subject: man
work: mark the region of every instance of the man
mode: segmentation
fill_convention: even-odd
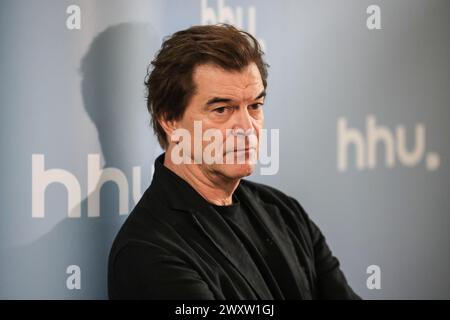
[[[124,224],[116,238],[110,253],[108,274],[109,296],[114,299],[142,298],[157,299],[359,299],[348,285],[337,260],[330,251],[320,231],[296,200],[273,188],[241,179],[252,173],[259,150],[259,140],[264,118],[263,107],[267,84],[267,69],[260,46],[254,37],[229,25],[197,26],[176,33],[165,41],[152,63],[153,67],[145,82],[148,90],[148,107],[156,135],[165,152],[156,160],[153,181]],[[202,132],[213,132],[214,139],[201,139],[201,145],[197,143],[199,124]]]

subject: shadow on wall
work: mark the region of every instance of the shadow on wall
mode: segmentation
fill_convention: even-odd
[[[7,289],[5,298],[102,299],[107,297],[107,261],[110,247],[114,237],[126,216],[119,216],[119,194],[126,194],[128,201],[122,204],[129,212],[134,206],[133,192],[141,194],[150,182],[150,169],[155,153],[159,148],[149,128],[149,121],[145,103],[145,88],[143,84],[149,62],[160,45],[160,41],[153,29],[147,24],[135,24],[125,23],[110,27],[95,37],[87,53],[81,61],[82,93],[85,110],[96,127],[105,164],[99,163],[95,169],[99,171],[108,167],[118,168],[124,173],[128,181],[128,190],[119,190],[119,186],[112,181],[97,185],[97,190],[102,187],[101,193],[90,193],[80,204],[82,218],[65,218],[49,232],[30,245],[10,249],[6,263],[7,271],[3,273],[11,275],[2,286]],[[69,290],[66,285],[66,281],[69,276],[66,271],[69,265],[77,265],[81,271],[81,290]],[[140,190],[133,190],[132,169],[135,165],[142,168]],[[99,202],[99,217],[88,217],[88,202]],[[47,195],[47,202],[51,200],[51,195]]]

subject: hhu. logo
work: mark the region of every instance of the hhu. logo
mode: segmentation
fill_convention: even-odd
[[[348,128],[347,119],[342,117],[337,120],[337,166],[339,171],[345,171],[348,167],[348,152],[350,146],[354,146],[356,162],[355,162],[357,170],[374,169],[377,165],[377,146],[384,146],[385,164],[389,169],[395,167],[397,159],[400,164],[409,167],[413,167],[419,164],[424,157],[426,149],[426,134],[425,125],[420,123],[415,125],[415,143],[406,142],[406,131],[405,127],[401,125],[397,126],[394,133],[389,128],[377,125],[375,116],[368,115],[366,121],[366,137],[358,129]],[[439,168],[440,164],[440,158],[438,154],[434,152],[427,152],[425,159],[425,163],[427,170],[433,171]],[[414,147],[408,149],[406,145]]]
[[[205,25],[209,24],[226,23],[231,24],[241,29],[244,29],[243,17],[244,15],[243,8],[240,6],[233,7],[225,3],[225,0],[217,0],[217,10],[214,10],[214,8],[209,6],[207,0],[201,0],[201,24]],[[247,26],[246,30],[251,34],[256,37],[256,10],[255,6],[249,6],[247,14]],[[265,41],[262,39],[258,39],[258,40],[264,52],[267,49],[265,45]]]
[[[77,218],[81,217],[81,209],[80,204],[82,200],[81,189],[79,181],[73,174],[66,170],[60,169],[45,169],[45,156],[42,154],[32,154],[32,218],[44,218],[45,214],[45,191],[48,186],[53,183],[60,183],[67,189],[68,199],[68,211],[67,216],[70,218]],[[129,186],[128,181],[124,173],[120,170],[116,168],[101,168],[99,154],[88,154],[87,195],[87,212],[88,217],[100,217],[100,189],[104,183],[110,181],[115,182],[118,187],[119,193],[119,214],[124,215],[128,214],[129,206]],[[141,196],[141,167],[133,167],[132,187],[134,203],[137,203]]]

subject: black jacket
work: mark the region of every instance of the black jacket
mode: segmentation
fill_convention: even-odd
[[[155,161],[155,170],[152,183],[129,216],[116,237],[109,256],[108,280],[108,292],[111,299],[143,298],[148,299],[272,299],[274,298],[251,256],[217,211],[209,204],[186,182],[163,165],[164,154]],[[359,299],[348,285],[337,260],[332,254],[320,230],[309,218],[299,203],[294,199],[273,188],[242,179],[235,192],[240,201],[254,212],[262,224],[271,245],[280,250],[290,269],[294,294],[285,299]]]

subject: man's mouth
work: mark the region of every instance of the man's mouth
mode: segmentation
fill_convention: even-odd
[[[233,153],[231,152],[236,153],[244,152],[247,153],[251,151],[251,150],[256,151],[256,147],[248,147],[244,149],[236,149],[224,152],[226,153],[224,154]]]

